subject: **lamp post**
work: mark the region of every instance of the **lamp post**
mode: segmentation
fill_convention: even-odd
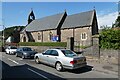
[[[0,25],[1,26],[3,27],[2,38],[2,47],[4,44],[4,25]]]

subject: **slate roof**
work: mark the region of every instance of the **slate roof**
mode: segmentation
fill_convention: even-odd
[[[59,23],[59,22],[63,16],[64,15],[64,11],[63,13],[56,14],[51,16],[44,17],[39,19],[34,20],[29,24],[26,26],[26,31],[37,31],[51,29],[56,29]]]
[[[87,26],[88,24],[88,26],[91,25],[92,25],[93,18],[94,12],[96,10],[93,10],[89,11],[80,13],[67,16],[61,28],[67,28],[80,27]]]

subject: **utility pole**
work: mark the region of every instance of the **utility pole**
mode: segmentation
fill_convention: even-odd
[[[3,24],[3,47],[5,43],[4,39],[5,37],[4,32],[5,28]]]

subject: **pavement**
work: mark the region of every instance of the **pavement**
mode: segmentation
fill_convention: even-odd
[[[90,64],[90,65],[94,66],[93,69],[94,70],[99,72],[103,72],[109,74],[118,75],[118,64],[114,64],[106,62],[107,61],[102,61],[96,58],[91,57],[87,56],[86,57],[88,65]]]

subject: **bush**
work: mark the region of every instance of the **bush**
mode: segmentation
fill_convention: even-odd
[[[67,43],[65,42],[19,42],[19,45],[22,46],[53,46],[66,47]]]
[[[107,30],[103,30],[100,35],[100,47],[104,49],[120,49],[120,30],[106,29]]]

